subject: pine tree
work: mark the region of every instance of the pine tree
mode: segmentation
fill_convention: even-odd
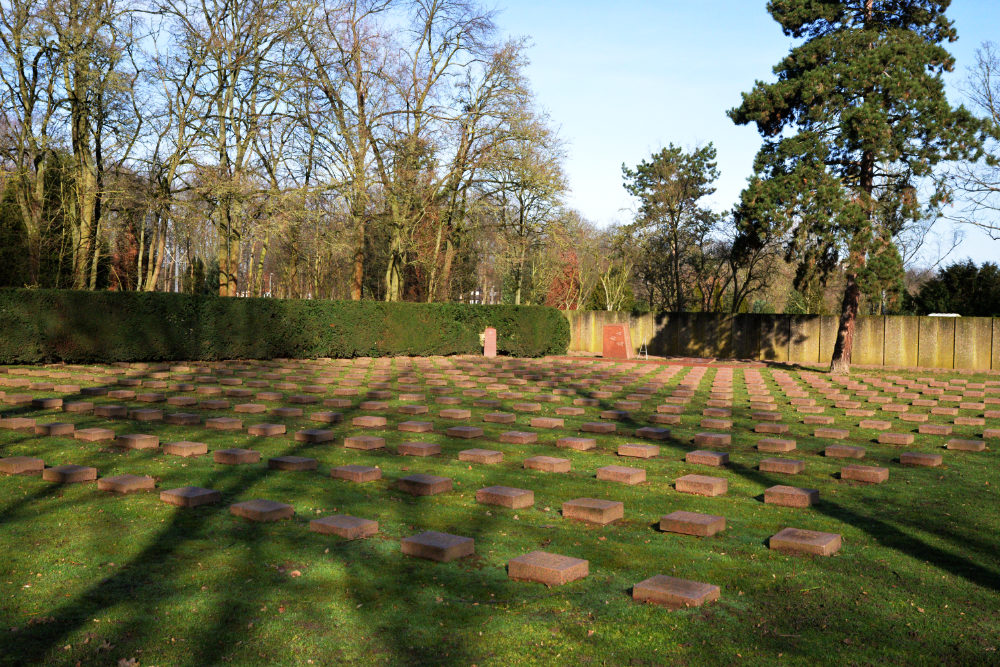
[[[894,278],[879,273],[896,263],[869,260],[892,255],[893,237],[923,214],[916,187],[927,181],[940,160],[976,159],[981,151],[984,125],[963,107],[952,108],[945,95],[942,74],[952,69],[955,61],[942,44],[958,38],[952,22],[944,15],[951,0],[771,0],[767,8],[788,37],[803,40],[774,69],[778,82],[757,84],[729,114],[738,125],[754,123],[765,141],[755,161],[755,173],[741,197],[737,220],[747,230],[767,226],[786,238],[789,257],[816,270],[828,271],[843,264],[846,282],[831,372],[849,372],[856,319],[862,287]],[[934,206],[945,193],[936,189],[928,201]]]

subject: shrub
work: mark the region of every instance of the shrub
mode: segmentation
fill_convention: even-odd
[[[569,343],[569,324],[557,309],[539,306],[481,306],[469,305],[226,298],[186,294],[52,290],[0,289],[0,363],[151,361],[164,360],[209,360],[235,358],[332,357],[474,354],[480,352],[479,333],[489,325],[497,329],[498,352],[520,357],[565,353]]]

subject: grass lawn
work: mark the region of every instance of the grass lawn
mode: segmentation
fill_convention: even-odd
[[[184,440],[208,443],[209,455],[185,459],[154,450],[135,451],[21,430],[0,430],[0,457],[38,456],[48,465],[71,463],[97,467],[101,477],[127,473],[155,477],[157,490],[121,496],[98,491],[94,483],[56,485],[36,476],[0,476],[0,662],[15,664],[171,665],[264,664],[700,664],[764,663],[795,664],[997,664],[1000,660],[1000,509],[996,453],[944,450],[949,437],[982,439],[984,425],[955,425],[952,436],[917,435],[912,446],[878,445],[878,431],[863,429],[793,369],[708,366],[667,441],[655,459],[622,458],[615,454],[693,372],[692,367],[559,360],[533,361],[461,359],[410,360],[216,364],[217,377],[258,378],[266,372],[288,397],[318,378],[329,383],[318,399],[333,397],[337,387],[359,390],[346,408],[305,405],[303,418],[204,410],[11,386],[0,387],[7,392],[242,418],[244,431],[229,432],[5,404],[4,415],[156,435],[162,443]],[[155,368],[57,367],[0,371],[0,378],[99,386],[133,374],[145,380],[135,391],[198,396],[174,388],[206,368],[157,373]],[[685,463],[716,377],[732,372],[730,465],[721,469]],[[790,375],[851,437],[837,443],[864,446],[868,452],[861,462],[821,456],[829,441],[819,439],[776,382],[776,373]],[[631,586],[658,573],[720,586],[720,600],[697,608],[675,610],[632,601]],[[536,549],[589,560],[590,576],[557,588],[507,579],[507,561]],[[475,555],[446,564],[401,555],[399,540],[429,529],[475,538]],[[598,449],[586,452],[554,447],[557,438],[572,434],[638,389],[650,393],[612,435],[596,435]],[[833,557],[795,556],[768,550],[767,538],[788,526],[841,534],[844,547]],[[760,373],[790,433],[773,437],[755,433],[745,377]],[[624,502],[625,518],[603,527],[562,518],[561,503],[583,496]],[[660,532],[659,518],[678,509],[726,517],[726,530],[707,539]],[[756,441],[765,437],[794,438],[798,449],[782,456],[806,461],[805,472],[795,476],[759,472]],[[356,542],[309,531],[308,521],[337,512],[379,521],[379,534]],[[257,497],[293,504],[295,518],[266,525],[230,515],[228,505]],[[996,376],[859,371],[863,378],[958,378],[971,384],[968,402],[1000,395]],[[535,506],[519,511],[476,504],[476,490],[492,484],[531,489]],[[183,510],[159,501],[159,491],[189,485],[220,490],[222,503]],[[414,498],[394,488],[394,480],[416,471],[453,478],[452,492]],[[763,504],[763,491],[777,483],[820,490],[819,504],[799,509]],[[714,498],[678,493],[672,482],[690,472],[724,477],[729,492]],[[482,417],[558,388],[575,388],[508,424],[484,423]],[[567,416],[562,429],[532,429],[529,420],[596,393],[601,399],[579,416]],[[378,465],[383,479],[361,485],[328,477],[330,467],[346,464]],[[648,482],[634,486],[595,479],[595,470],[608,464],[645,468]],[[839,469],[849,463],[889,467],[887,483],[867,484],[840,480]],[[213,464],[211,450],[243,446],[262,452],[261,464],[233,466]],[[269,471],[265,459],[281,454],[318,458],[318,472]],[[571,459],[571,473],[548,473],[522,468],[523,459],[537,454]],[[905,451],[940,452],[945,462],[937,468],[904,468],[897,459]],[[460,462],[457,452],[474,447],[501,450],[505,461],[494,466]],[[398,456],[397,443],[413,440],[440,443],[442,454],[426,458]],[[383,435],[388,449],[366,452],[343,448],[345,434]],[[302,428],[331,428],[337,439],[323,444],[296,443],[291,434]],[[502,398],[500,407],[478,407],[465,391],[480,386],[491,400],[504,391],[525,392],[522,398]],[[392,391],[386,408],[366,413],[358,407],[370,387],[383,391]],[[258,422],[286,423],[287,436],[251,437],[244,428]],[[876,419],[891,420],[893,431],[916,433],[918,426],[872,404]],[[447,426],[480,425],[486,436],[470,441],[445,436]],[[350,421],[361,413],[387,416],[385,429],[359,430]],[[537,444],[500,444],[500,432],[537,431]],[[400,433],[395,425],[408,420],[433,421],[434,433]],[[307,418],[320,409],[342,411],[345,422],[324,426]],[[442,419],[437,412],[448,407],[470,408],[468,423]],[[416,402],[429,406],[429,415],[399,414],[398,405]],[[458,406],[436,404],[435,390],[461,399]],[[292,404],[249,398],[229,398],[230,403]],[[425,393],[422,401],[399,401],[399,393]],[[929,423],[952,424],[953,416],[930,415]],[[969,408],[958,416],[983,416],[984,408]],[[908,413],[930,413],[930,407],[909,407]]]

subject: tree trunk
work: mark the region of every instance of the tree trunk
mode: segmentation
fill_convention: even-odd
[[[360,216],[355,218],[357,226],[356,246],[353,261],[353,267],[350,288],[350,296],[353,301],[361,300],[364,274],[364,259],[366,227],[363,217]]]
[[[848,374],[850,370],[855,328],[860,296],[860,289],[856,281],[856,274],[850,271],[847,275],[847,283],[844,296],[836,341],[829,372],[836,374]]]

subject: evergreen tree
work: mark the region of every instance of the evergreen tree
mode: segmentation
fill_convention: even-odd
[[[995,263],[987,262],[978,268],[970,259],[941,269],[936,276],[923,285],[914,300],[917,312],[924,315],[932,313],[955,313],[963,316],[1000,317],[1000,268]]]
[[[773,83],[758,82],[729,115],[738,124],[755,123],[765,142],[755,161],[755,172],[741,198],[737,222],[745,228],[763,227],[786,238],[788,255],[815,270],[829,271],[843,263],[846,283],[831,371],[848,372],[861,290],[871,293],[876,282],[895,284],[897,275],[881,275],[886,271],[899,272],[890,247],[896,234],[923,214],[915,189],[939,161],[976,158],[980,154],[984,125],[963,107],[951,108],[945,96],[942,73],[953,68],[954,60],[941,43],[958,38],[951,22],[945,15],[951,0],[771,0],[767,8],[789,38],[803,39],[774,70],[778,80]],[[931,199],[932,206],[945,193],[937,191]]]

